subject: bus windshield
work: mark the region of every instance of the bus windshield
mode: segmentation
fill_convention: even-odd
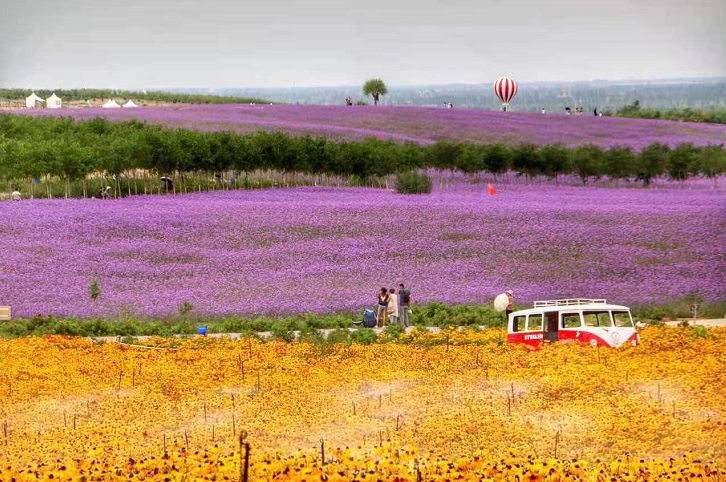
[[[633,327],[632,319],[629,311],[612,311],[614,323],[616,327]]]
[[[611,323],[610,314],[608,311],[584,311],[583,315],[585,323],[585,326],[592,327],[612,327]]]

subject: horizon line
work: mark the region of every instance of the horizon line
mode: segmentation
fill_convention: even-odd
[[[206,90],[210,94],[217,90],[276,90],[309,89],[360,88],[359,84],[317,85],[296,85],[287,86],[222,86],[216,87],[208,86],[194,87],[190,86],[122,87],[111,87],[85,86],[63,87],[59,86],[51,87],[32,87],[0,86],[0,89],[37,90],[78,90],[89,89],[137,92],[142,90],[161,91],[186,90]],[[700,77],[669,77],[638,79],[634,78],[628,79],[600,79],[557,81],[517,81],[521,85],[568,85],[602,83],[617,84],[643,84],[656,82],[661,83],[665,82],[684,83],[697,81],[704,82],[726,82],[726,76],[702,76]],[[495,81],[483,81],[481,82],[464,82],[416,84],[389,84],[389,88],[407,88],[461,86],[485,86]]]

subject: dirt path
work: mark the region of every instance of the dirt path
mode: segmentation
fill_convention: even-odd
[[[686,320],[682,320],[668,321],[664,323],[668,326],[677,326],[684,321],[687,321],[690,326],[703,326],[709,328],[718,327],[722,327],[726,326],[726,317],[721,319],[700,319],[694,320],[690,319]]]

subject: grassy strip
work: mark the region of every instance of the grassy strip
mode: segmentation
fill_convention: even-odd
[[[301,331],[304,336],[314,336],[315,330],[322,329],[349,328],[354,321],[359,321],[363,318],[359,312],[339,314],[309,314],[282,317],[218,316],[208,317],[184,315],[165,319],[147,319],[131,317],[120,319],[96,318],[61,318],[50,316],[38,316],[10,321],[0,322],[0,337],[41,336],[55,334],[78,336],[163,336],[195,334],[199,325],[206,325],[209,333],[249,333],[269,331],[277,338],[291,338],[291,331]],[[490,306],[474,305],[452,305],[434,302],[412,307],[411,324],[415,326],[435,326],[439,327],[484,325],[490,327],[503,327],[505,319],[503,314],[495,312]],[[632,308],[633,315],[637,320],[649,322],[689,316],[689,306],[684,300],[673,304],[647,305]],[[726,302],[702,305],[699,316],[709,318],[721,318],[726,311]]]

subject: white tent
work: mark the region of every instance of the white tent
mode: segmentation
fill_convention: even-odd
[[[26,98],[26,108],[40,108],[43,106],[40,104],[46,101],[44,100],[38,96],[33,92],[30,96]]]
[[[62,106],[62,100],[54,93],[46,100],[46,104],[47,108],[54,109],[61,108]]]
[[[104,108],[120,108],[121,106],[116,102],[112,99],[105,103],[100,107]]]
[[[122,107],[127,108],[131,108],[138,107],[138,105],[133,102],[133,101],[129,99]]]

